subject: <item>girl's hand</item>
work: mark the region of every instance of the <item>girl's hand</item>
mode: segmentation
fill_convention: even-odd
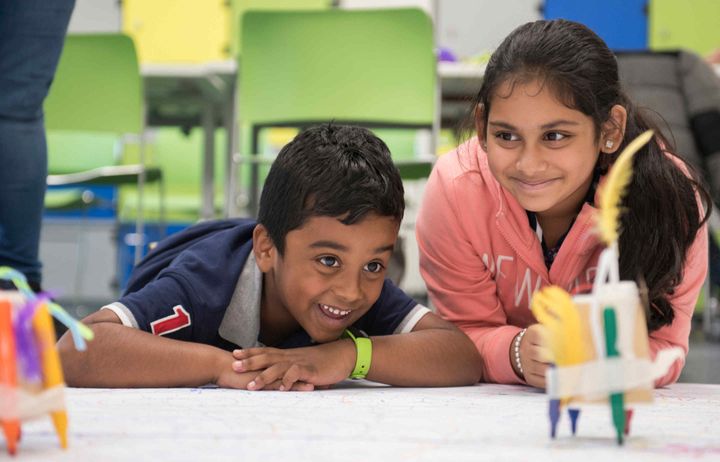
[[[514,347],[515,341],[511,342],[511,363],[513,368],[518,376],[524,376],[525,381],[530,385],[539,388],[545,388],[546,384],[545,377],[545,372],[551,361],[551,354],[545,341],[545,328],[539,324],[534,324],[528,327],[520,343],[520,360],[522,367],[522,374],[517,367],[515,359]]]
[[[356,348],[352,340],[344,339],[320,345],[294,349],[254,348],[243,350],[234,350],[233,355],[236,360],[232,366],[234,371],[243,375],[251,371],[254,378],[247,383],[247,390],[276,389],[284,391],[288,390],[303,389],[299,384],[304,384],[319,388],[334,384],[347,378],[354,368],[356,356]],[[277,383],[277,388],[271,388]]]

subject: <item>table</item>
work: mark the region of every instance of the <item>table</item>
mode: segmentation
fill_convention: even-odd
[[[25,424],[17,461],[106,461],[149,460],[176,461],[356,461],[451,461],[516,460],[589,462],[620,457],[624,460],[674,461],[681,460],[719,460],[720,452],[720,385],[678,384],[655,391],[655,404],[636,408],[630,436],[622,448],[616,445],[608,406],[600,405],[582,409],[577,437],[570,436],[566,414],[560,422],[558,440],[549,440],[546,395],[529,387],[482,384],[470,387],[422,389],[385,387],[363,381],[345,382],[330,390],[310,392],[252,392],[211,388],[179,389],[67,389],[67,397],[70,425],[68,451],[59,449],[49,417]]]
[[[237,64],[233,59],[229,61],[181,64],[142,64],[140,70],[144,81],[147,112],[147,124],[151,126],[178,126],[187,131],[194,126],[202,126],[204,134],[201,219],[209,219],[214,217],[214,134],[216,127],[221,126],[227,130],[226,163],[226,205],[225,216],[230,215],[230,201],[231,193],[234,189],[234,178],[230,178],[232,156],[235,151],[234,137],[235,115],[235,84]]]
[[[201,218],[206,219],[214,217],[214,129],[219,126],[224,127],[229,135],[226,152],[225,205],[224,216],[236,216],[239,211],[232,196],[238,182],[231,165],[239,142],[238,135],[234,130],[240,108],[235,107],[235,86],[237,63],[233,60],[219,62],[176,64],[142,64],[140,70],[144,80],[147,110],[147,123],[151,126],[178,126],[187,130],[194,126],[203,126],[204,142]],[[440,62],[438,68],[440,90],[443,100],[443,118],[456,119],[467,107],[467,96],[477,91],[484,69],[484,65]]]

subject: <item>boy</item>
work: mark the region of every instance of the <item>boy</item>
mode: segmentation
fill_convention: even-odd
[[[230,220],[202,223],[165,240],[134,270],[126,293],[118,300],[84,319],[96,334],[86,352],[76,352],[67,333],[59,342],[66,380],[69,386],[104,387],[159,387],[192,386],[214,383],[221,387],[251,389],[310,390],[354,377],[403,386],[443,386],[473,384],[480,379],[479,356],[472,342],[455,327],[416,303],[384,277],[404,211],[402,182],[385,144],[366,129],[330,124],[303,131],[280,152],[271,169],[262,192],[258,223],[247,220]],[[373,337],[364,338],[362,330]]]

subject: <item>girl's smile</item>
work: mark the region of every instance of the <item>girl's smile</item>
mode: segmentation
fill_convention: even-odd
[[[537,180],[525,179],[521,177],[511,177],[511,180],[516,183],[516,187],[521,189],[528,193],[540,192],[551,186],[560,179],[554,178],[543,180]]]
[[[526,210],[535,212],[541,224],[546,217],[567,220],[568,226],[579,209],[591,184],[593,171],[600,153],[600,149],[593,120],[579,111],[568,107],[557,99],[550,86],[545,82],[532,81],[502,84],[491,101],[487,127],[479,133],[486,144],[490,169],[501,185],[511,193]]]

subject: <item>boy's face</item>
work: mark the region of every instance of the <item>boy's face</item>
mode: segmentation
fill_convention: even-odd
[[[270,322],[263,327],[272,332],[275,326],[299,325],[317,342],[327,342],[339,338],[345,329],[366,313],[378,298],[382,288],[386,271],[397,236],[399,225],[394,218],[370,214],[354,224],[346,226],[335,217],[318,216],[312,217],[301,227],[290,231],[285,237],[285,251],[282,257],[272,243],[260,224],[254,238],[254,250],[259,267],[264,272],[263,307],[263,319]]]

